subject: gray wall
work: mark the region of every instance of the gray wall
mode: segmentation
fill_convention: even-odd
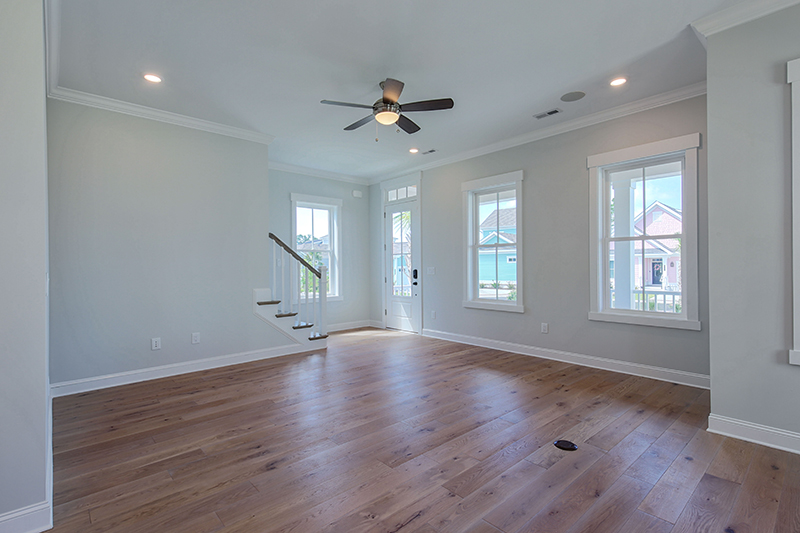
[[[704,329],[699,332],[588,321],[589,307],[589,182],[586,161],[587,156],[700,131],[705,142],[706,105],[704,96],[684,101],[465,161],[425,171],[422,178],[423,274],[430,265],[436,268],[435,276],[424,278],[424,329],[434,330],[655,366],[707,375],[709,371],[708,350],[708,331],[706,179],[706,149],[699,149],[699,252],[700,318]],[[524,202],[524,314],[462,308],[464,265],[462,197],[461,182],[520,169],[524,172],[523,192]],[[550,334],[539,334],[541,322],[549,322]],[[437,319],[430,319],[431,310],[436,310]]]
[[[370,300],[371,288],[369,276],[370,267],[369,232],[370,214],[369,187],[362,185],[271,169],[269,173],[270,200],[269,205],[269,229],[288,244],[291,237],[291,194],[295,193],[341,199],[343,203],[340,215],[341,275],[341,300],[328,300],[328,327],[358,323],[364,323],[370,319]],[[354,190],[361,191],[362,197],[356,199],[353,195]]]
[[[281,335],[252,314],[252,288],[268,286],[268,149],[264,145],[54,100],[48,102],[51,258],[51,381],[55,383],[263,349],[287,344]],[[162,350],[150,351],[150,338],[161,337]],[[191,332],[200,332],[201,344],[191,345]]]
[[[46,278],[47,270],[47,180],[43,20],[42,3],[25,0],[8,0],[0,3],[0,85],[0,248],[2,255],[0,264],[0,515],[49,500],[48,483],[48,444],[49,394],[47,376],[48,363]]]
[[[800,367],[788,365],[788,351],[792,342],[790,87],[786,82],[786,62],[800,57],[800,5],[712,36],[708,41],[709,205],[709,242],[711,317],[710,351],[712,386],[712,414],[724,416],[800,433]]]

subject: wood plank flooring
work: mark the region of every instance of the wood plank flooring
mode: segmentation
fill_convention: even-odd
[[[699,533],[800,533],[800,456],[708,433],[709,392],[700,389],[394,332],[367,329],[331,335],[327,351],[273,359],[59,398],[54,401],[54,532],[188,533],[357,532],[478,533],[557,532]],[[562,451],[551,445],[559,437],[579,443],[578,451]]]

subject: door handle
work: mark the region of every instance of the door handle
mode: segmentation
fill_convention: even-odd
[[[418,279],[418,271],[417,269],[413,269],[412,274],[412,276],[414,280]]]

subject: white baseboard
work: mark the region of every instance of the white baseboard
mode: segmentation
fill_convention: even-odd
[[[335,324],[328,326],[328,333],[368,327],[382,328],[382,324],[380,321],[366,320],[356,321],[352,322]]]
[[[0,533],[38,533],[53,528],[52,511],[50,502],[42,502],[30,506],[0,515]]]
[[[425,336],[493,349],[565,362],[595,368],[639,376],[706,389],[710,389],[710,376],[701,374],[599,357],[513,343],[484,338],[424,329],[422,334]]]
[[[51,384],[51,393],[53,397],[57,397],[161,378],[259,360],[312,351],[313,347],[295,344],[260,350],[226,355],[205,359],[178,363],[88,378]]]
[[[714,433],[747,441],[797,454],[800,453],[800,433],[793,432],[714,414],[710,414],[708,431]]]

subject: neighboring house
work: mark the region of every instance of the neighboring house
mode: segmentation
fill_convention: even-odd
[[[516,263],[517,257],[516,248],[510,249],[499,248],[497,254],[497,280],[494,279],[495,265],[495,249],[490,249],[479,251],[479,270],[481,283],[491,283],[497,281],[502,285],[511,282],[516,282]],[[481,237],[479,244],[516,244],[516,208],[502,208],[493,210],[481,223],[480,228]],[[492,277],[487,277],[486,273],[491,273]]]
[[[655,239],[646,241],[644,255],[644,269],[642,265],[642,246],[641,241],[635,241],[635,280],[643,280],[644,286],[651,288],[660,286],[665,290],[680,291],[680,244],[679,239]],[[635,235],[639,236],[643,234],[643,221],[646,223],[650,235],[664,235],[680,233],[682,225],[682,215],[680,211],[655,200],[646,210],[635,217],[633,223]],[[614,280],[615,260],[613,247],[609,254],[610,279]]]

